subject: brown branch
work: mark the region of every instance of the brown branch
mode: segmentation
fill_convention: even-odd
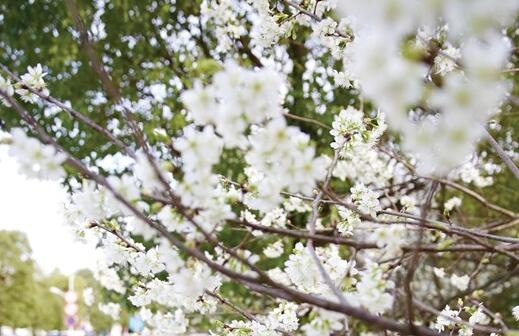
[[[311,123],[323,128],[327,129],[331,129],[331,127],[325,124],[313,119],[300,116],[286,112],[282,114],[284,115],[284,116],[292,119],[301,121]]]
[[[508,167],[515,177],[515,178],[519,180],[519,169],[511,158],[510,158],[499,144],[492,136],[488,131],[487,129],[483,127],[484,131],[484,135],[487,140],[497,153],[498,155],[505,164]]]
[[[307,226],[311,235],[315,235],[316,228],[315,228],[319,213],[319,205],[331,180],[333,172],[337,164],[341,151],[348,139],[345,139],[339,148],[335,151],[333,159],[328,169],[323,186],[315,198],[312,203],[312,214],[306,226]],[[307,247],[319,271],[325,282],[342,304],[346,304],[346,300],[343,294],[330,277],[328,273],[325,269],[317,255],[314,247],[314,243],[313,239],[308,239]]]
[[[24,88],[28,90],[42,99],[60,108],[65,111],[70,115],[80,121],[104,136],[110,140],[114,144],[120,148],[124,151],[130,156],[134,158],[136,154],[128,146],[118,139],[105,128],[98,124],[94,121],[82,113],[76,110],[55,98],[49,95],[45,95],[41,92],[29,86],[24,86]],[[20,78],[16,74],[12,72],[4,65],[0,63],[0,68],[16,81],[18,82],[22,82]]]
[[[210,296],[216,299],[221,303],[227,306],[238,313],[239,314],[250,321],[254,321],[264,325],[264,323],[259,320],[250,313],[245,310],[240,308],[228,300],[226,299],[214,292],[208,291],[206,289],[205,293]],[[292,333],[286,331],[281,329],[276,328],[275,330],[283,334],[288,336],[292,336]]]
[[[296,297],[295,293],[283,291],[275,288],[271,288],[255,283],[249,283],[248,286],[256,292],[274,297],[292,301],[299,303],[308,303],[328,310],[342,313],[365,322],[372,326],[387,330],[396,331],[405,335],[441,336],[445,336],[447,335],[425,327],[419,326],[415,327],[415,332],[409,329],[409,326],[380,316],[374,315],[364,310],[347,305],[342,305],[338,303],[325,300],[308,294],[300,293]]]
[[[196,222],[193,215],[181,204],[180,198],[175,195],[157,165],[149,150],[148,145],[131,112],[122,104],[123,111],[133,132],[135,139],[144,152],[157,177],[168,193],[176,209],[209,240],[246,265],[259,274],[262,279],[268,282],[271,282],[267,274],[238,254],[222,245],[218,241],[213,238],[211,234],[204,230],[202,226]],[[118,103],[122,103],[122,97],[117,87],[113,82],[99,60],[92,42],[89,37],[88,31],[81,17],[78,9],[75,0],[67,0],[67,4],[72,15],[80,32],[81,39],[90,60],[91,65],[97,74],[108,94]]]
[[[75,0],[66,0],[66,4],[78,30],[79,31],[81,44],[87,55],[91,67],[97,75],[107,95],[115,102],[121,106],[124,116],[130,127],[136,140],[140,147],[145,149],[147,145],[143,134],[134,118],[133,114],[125,105],[118,87],[115,84],[100,60],[96,52],[88,30],[80,14],[77,4]]]
[[[458,299],[456,298],[464,297],[471,294],[476,291],[490,288],[495,286],[498,284],[503,283],[509,279],[519,274],[519,267],[515,267],[515,268],[507,273],[498,275],[490,279],[481,285],[472,287],[460,292],[459,292],[452,296],[448,298],[443,302],[441,306],[444,306],[453,300]]]
[[[290,7],[294,8],[295,9],[300,13],[305,15],[318,22],[322,21],[323,19],[311,11],[305,9],[296,3],[290,0],[281,0]],[[353,41],[354,37],[354,36],[346,34],[345,34],[338,29],[335,29],[335,35],[338,37],[344,38],[348,41]]]
[[[229,307],[233,310],[235,311],[243,317],[251,321],[254,321],[259,322],[252,314],[238,307],[231,302],[214,292],[213,292],[206,290],[205,293],[210,296],[216,299],[221,303]]]
[[[112,234],[118,238],[127,245],[127,247],[131,248],[136,251],[139,252],[144,252],[143,249],[138,246],[132,242],[130,241],[125,237],[118,231],[113,229],[108,228],[96,222],[94,222],[90,224],[89,228],[96,228],[94,227],[100,228],[100,229]]]
[[[439,181],[441,183],[451,187],[465,193],[470,196],[484,205],[488,208],[505,215],[509,217],[519,217],[519,214],[507,209],[501,207],[490,202],[476,192],[456,182],[441,178],[437,178],[424,176],[417,176],[414,167],[397,154],[390,151],[380,146],[379,145],[379,149],[384,153],[402,164],[403,164],[410,173],[420,178]]]
[[[252,223],[242,220],[230,220],[230,221],[262,232],[302,239],[313,239],[315,242],[349,246],[357,250],[372,249],[377,249],[379,248],[376,243],[359,241],[331,235],[317,234],[311,235],[308,231],[302,230],[293,230],[268,226]],[[439,247],[433,244],[426,245],[421,245],[418,249],[419,251],[431,253],[460,252],[487,252],[492,250],[490,248],[475,244],[462,244],[446,247]],[[510,251],[519,251],[519,245],[516,244],[499,245],[500,248]],[[418,248],[413,245],[405,245],[400,248],[405,252],[410,252],[414,251]],[[410,224],[407,222],[396,222],[393,224]],[[328,234],[333,234],[333,231],[329,231]]]
[[[441,316],[446,319],[456,323],[468,326],[475,330],[484,332],[489,333],[501,333],[502,330],[481,325],[471,324],[461,319],[456,319],[444,314],[440,311],[429,306],[418,300],[413,299],[413,304],[421,310],[435,315],[436,316]],[[402,292],[400,290],[396,290],[398,294],[402,295]]]
[[[174,236],[164,227],[158,223],[151,220],[114,189],[104,177],[89,170],[82,162],[75,158],[52,139],[23,108],[11,97],[0,89],[0,95],[11,105],[39,136],[43,142],[51,145],[68,156],[67,163],[89,179],[102,186],[133,213],[136,217],[144,222],[164,237],[173,245],[188,255],[203,262],[212,269],[245,285],[256,292],[287,299],[302,303],[306,303],[329,310],[339,312],[360,319],[377,327],[398,332],[407,335],[414,334],[409,326],[389,319],[372,314],[362,309],[348,305],[333,302],[309,294],[303,293],[281,284],[273,283],[276,287],[267,287],[261,284],[262,279],[250,276],[230,270],[206,257],[204,253],[197,249],[188,247],[181,241]],[[417,335],[432,336],[444,335],[428,328],[418,327],[415,330]]]
[[[438,186],[438,182],[432,182],[431,186],[421,210],[421,228],[419,232],[419,236],[416,244],[416,248],[411,258],[409,267],[404,280],[404,288],[406,295],[406,307],[408,323],[411,330],[415,330],[414,317],[413,297],[412,288],[412,283],[418,264],[420,254],[419,253],[419,249],[421,246],[425,230],[423,225],[426,218],[432,202],[434,194]]]
[[[476,192],[460,184],[453,181],[450,181],[446,179],[437,179],[429,177],[422,177],[430,180],[436,180],[445,185],[462,192],[466,194],[482,204],[486,207],[509,217],[515,218],[519,218],[519,214],[507,209],[501,207],[492,203],[487,200],[482,196]]]
[[[519,239],[494,235],[476,230],[468,229],[453,224],[425,218],[423,226],[428,228],[438,230],[447,233],[460,235],[474,240],[474,236],[492,240],[515,244],[519,244]],[[337,196],[329,192],[328,195],[333,199],[329,200],[324,200],[321,202],[341,205],[349,209],[358,213],[362,219],[365,219],[376,223],[385,224],[394,224],[394,221],[386,221],[378,220],[367,214],[362,213],[357,207],[352,204],[344,202]],[[415,220],[412,222],[404,222],[404,224],[419,226],[421,221],[421,217],[402,212],[397,212],[390,210],[382,210],[378,213]],[[308,198],[295,195],[290,196],[299,197],[305,200],[309,200]],[[512,256],[515,260],[518,256]],[[485,246],[489,247],[489,245],[485,243]]]

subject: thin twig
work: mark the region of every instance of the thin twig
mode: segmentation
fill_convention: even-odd
[[[498,155],[501,159],[514,175],[516,179],[518,179],[519,181],[519,169],[511,158],[510,158],[499,144],[492,136],[487,130],[487,129],[483,127],[485,134],[484,132],[485,137],[487,140],[497,153]]]
[[[431,186],[421,210],[421,227],[418,239],[416,243],[416,249],[414,252],[410,261],[410,264],[404,280],[404,288],[406,295],[407,318],[410,327],[413,331],[415,327],[414,320],[415,320],[414,315],[412,285],[413,278],[416,271],[419,259],[419,249],[421,246],[424,234],[425,228],[423,225],[429,211],[433,197],[438,185],[438,182],[432,182]]]
[[[306,225],[311,235],[315,235],[316,227],[316,222],[318,218],[320,201],[321,201],[331,180],[333,172],[337,164],[341,151],[348,139],[347,138],[340,147],[336,149],[333,159],[328,169],[326,177],[323,185],[317,196],[315,198],[312,203],[312,213],[310,219]],[[314,261],[318,268],[321,275],[328,286],[337,297],[342,304],[347,304],[343,294],[333,281],[328,273],[325,269],[317,255],[314,247],[314,243],[313,239],[309,239],[308,242],[307,247]]]
[[[331,129],[331,127],[323,123],[313,119],[300,116],[286,112],[282,114],[289,118],[297,120],[306,122],[311,123],[323,128],[327,129]]]

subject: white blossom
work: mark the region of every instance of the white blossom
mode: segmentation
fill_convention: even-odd
[[[157,248],[149,249],[146,253],[139,253],[134,256],[130,261],[132,266],[132,270],[136,273],[145,276],[149,276],[160,272],[165,269],[165,265],[161,261],[159,257],[159,252]]]
[[[94,297],[94,293],[93,288],[89,287],[83,290],[83,302],[88,306],[92,306],[94,302],[95,298]]]
[[[110,316],[113,320],[117,320],[119,319],[120,309],[121,309],[120,305],[116,303],[110,302],[111,303],[104,304],[100,303],[98,306],[99,310],[102,312],[106,315]]]
[[[519,305],[512,308],[512,313],[514,317],[518,322],[519,320]]]
[[[376,217],[378,212],[382,209],[380,203],[378,199],[379,195],[368,188],[362,184],[358,184],[349,190],[352,194],[352,198],[359,209],[363,213],[369,214],[373,217]]]
[[[279,240],[267,246],[263,251],[264,254],[269,258],[276,258],[282,255],[284,250],[284,248],[282,240]]]
[[[469,319],[469,323],[472,325],[476,324],[483,325],[490,323],[490,319],[484,312],[482,307],[481,306],[476,309],[476,310],[471,316]]]
[[[460,290],[466,290],[468,287],[470,281],[470,277],[467,275],[459,276],[455,274],[453,274],[450,279],[451,284]]]
[[[340,217],[343,220],[339,222],[337,226],[337,230],[343,235],[348,237],[353,235],[355,228],[361,224],[360,216],[355,212],[351,210],[347,209],[343,207],[340,207],[338,212]]]
[[[19,170],[22,174],[39,179],[50,179],[55,180],[65,176],[65,172],[62,166],[67,157],[64,153],[58,151],[51,145],[43,144],[36,139],[27,136],[23,130],[19,128],[15,128],[11,130],[11,143],[9,147],[9,154],[17,160]]]
[[[8,78],[6,79],[0,75],[0,90],[5,94],[8,96],[13,96],[14,92],[14,88],[9,79]],[[10,105],[6,98],[2,97],[0,99],[5,106],[9,107]]]
[[[459,311],[453,310],[447,305],[441,312],[438,316],[435,325],[434,323],[434,328],[436,329],[440,332],[444,331],[446,327],[449,328],[454,325],[456,320],[458,320]]]
[[[46,84],[43,78],[48,74],[43,71],[41,64],[37,64],[35,67],[27,66],[27,73],[21,76],[20,87],[16,89],[16,93],[20,96],[23,101],[30,103],[35,103],[39,98],[36,94],[31,92],[27,87],[32,89],[38,91],[45,96],[49,94],[48,90],[46,88]]]
[[[443,268],[438,268],[434,267],[433,270],[434,273],[437,277],[441,278],[445,277],[445,272]]]
[[[453,197],[451,198],[445,202],[444,206],[445,210],[450,211],[454,210],[453,209],[458,207],[461,206],[462,201],[461,200],[459,197]]]

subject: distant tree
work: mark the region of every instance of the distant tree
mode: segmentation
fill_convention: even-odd
[[[63,329],[64,313],[64,302],[62,298],[50,292],[49,287],[55,287],[65,292],[69,290],[69,284],[68,277],[56,270],[48,275],[42,274],[37,264],[32,258],[32,253],[30,245],[25,234],[15,231],[0,231],[0,324],[17,328],[27,328],[47,330]],[[78,294],[79,316],[81,321],[89,321],[97,332],[109,330],[113,322],[111,318],[100,311],[97,304],[106,300],[115,300],[112,293],[103,288],[95,279],[90,270],[82,270],[75,273],[74,290]],[[88,288],[92,289],[94,301],[89,306],[84,302],[83,291]],[[124,317],[128,314],[123,310],[121,316]]]
[[[101,312],[98,306],[99,303],[104,301],[114,299],[109,297],[112,293],[102,287],[94,277],[91,271],[86,269],[76,272],[75,277],[75,286],[76,292],[80,294],[79,303],[79,316],[81,320],[88,320],[96,332],[109,331],[113,322],[112,318]],[[87,288],[92,289],[93,301],[89,306],[82,295]],[[127,315],[125,312],[123,315]]]
[[[0,231],[0,303],[0,325],[7,325],[15,327],[29,326],[31,321],[31,316],[25,314],[31,303],[31,294],[35,291],[33,278],[34,268],[33,262],[30,258],[31,250],[26,237],[21,232],[14,232]]]
[[[31,257],[32,252],[27,238],[23,233],[14,231],[0,231],[0,325],[5,325],[13,327],[23,327],[35,329],[61,329],[63,320],[63,306],[59,299],[49,292],[46,280],[38,271],[37,266]]]

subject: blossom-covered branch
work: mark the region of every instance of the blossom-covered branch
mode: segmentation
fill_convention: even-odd
[[[132,50],[139,43],[148,43],[154,53],[123,73],[115,62],[122,53],[107,47],[100,20],[109,7],[102,4],[91,24],[75,0],[66,1],[75,25],[69,28],[74,39],[81,44],[99,88],[86,107],[59,98],[49,90],[61,84],[55,69],[37,64],[21,76],[1,65],[0,96],[4,108],[17,116],[8,121],[3,141],[25,175],[34,178],[61,181],[70,193],[63,210],[69,223],[81,238],[95,242],[103,256],[94,274],[108,290],[126,297],[144,321],[149,335],[184,335],[191,331],[233,336],[406,334],[410,335],[499,334],[510,332],[519,314],[519,307],[498,305],[500,292],[517,285],[519,215],[513,201],[507,202],[486,192],[518,169],[512,131],[505,133],[506,140],[488,138],[487,130],[507,126],[488,121],[507,111],[508,97],[517,84],[513,75],[514,26],[519,6],[516,1],[409,1],[253,0],[205,0],[182,6],[179,1],[157,11],[158,4],[144,6],[151,15],[151,40],[127,33],[118,40]],[[102,146],[97,153],[81,153],[87,139]],[[231,312],[218,321],[209,317],[220,309]],[[117,310],[116,303],[100,303],[107,314]],[[169,22],[161,13],[179,14],[179,22]],[[62,122],[64,115],[73,119],[72,127]],[[490,140],[490,152],[479,140]]]

